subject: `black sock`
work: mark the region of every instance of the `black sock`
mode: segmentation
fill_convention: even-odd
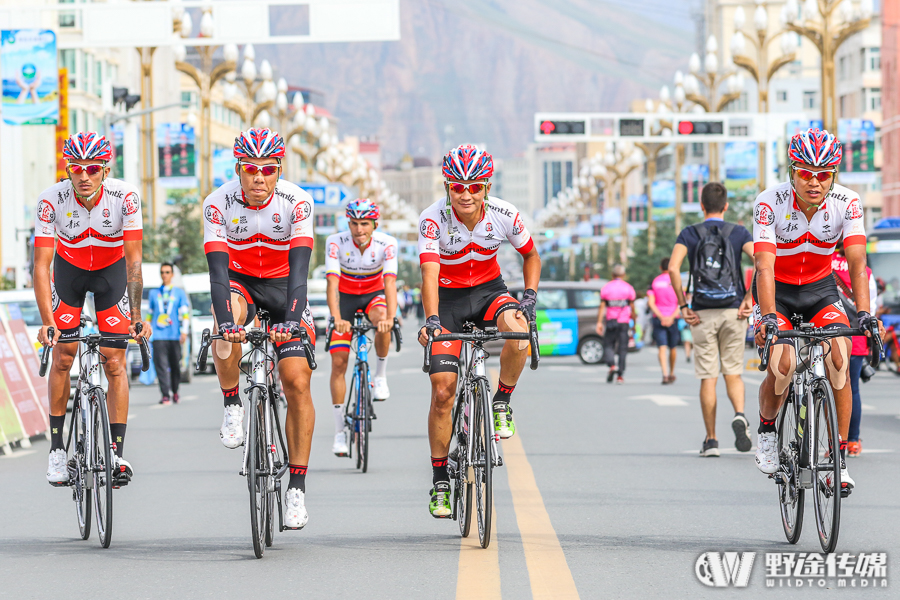
[[[840,439],[839,444],[840,453],[842,461],[845,460],[846,451],[848,442],[842,439]]]
[[[449,482],[449,475],[447,467],[448,463],[448,456],[439,458],[431,457],[431,461],[433,469],[433,483],[436,484],[439,482]]]
[[[514,390],[516,386],[509,386],[498,380],[498,388],[493,398],[493,402],[501,401],[508,403],[510,400],[511,395]]]
[[[775,420],[765,420],[760,414],[760,424],[758,430],[758,434],[767,433],[772,433],[776,432]]]
[[[126,424],[122,423],[110,423],[110,431],[116,455],[119,457],[123,456],[124,439],[126,431]]]
[[[741,416],[746,418],[743,412],[736,412],[735,414],[736,418],[737,416]]]
[[[230,405],[240,405],[241,401],[239,393],[239,386],[235,386],[234,388],[229,389],[221,388],[224,396],[224,404],[226,407]]]
[[[49,420],[50,424],[51,442],[51,451],[59,449],[64,449],[63,435],[65,419],[65,415],[57,416],[50,415]]]
[[[288,487],[290,489],[298,489],[305,493],[305,482],[308,466],[306,465],[297,465],[289,464],[289,469],[290,477]]]

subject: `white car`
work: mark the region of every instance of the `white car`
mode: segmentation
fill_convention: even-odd
[[[323,335],[327,326],[328,318],[331,317],[327,302],[327,284],[325,279],[308,279],[307,295],[310,306],[310,310],[315,324],[316,333],[317,337]]]

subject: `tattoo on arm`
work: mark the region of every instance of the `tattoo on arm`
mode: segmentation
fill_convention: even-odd
[[[132,323],[141,319],[141,302],[143,285],[142,284],[142,265],[141,261],[137,261],[128,266],[127,271],[127,292],[131,313]]]

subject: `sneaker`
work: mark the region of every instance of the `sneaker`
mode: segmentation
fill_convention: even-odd
[[[308,513],[305,507],[305,493],[296,488],[289,488],[285,494],[285,505],[284,524],[286,528],[293,529],[301,529],[308,523]]]
[[[332,451],[336,456],[345,457],[349,455],[349,449],[347,439],[347,431],[345,430],[335,434]]]
[[[778,470],[779,462],[776,449],[776,434],[773,432],[764,433],[758,434],[758,446],[755,458],[758,467],[761,472],[768,474],[773,474]]]
[[[117,457],[113,471],[113,488],[115,489],[128,484],[133,476],[133,469],[129,462],[121,457]]]
[[[242,445],[244,433],[242,423],[244,416],[244,408],[242,404],[230,404],[225,407],[222,427],[220,431],[220,435],[223,445],[229,449],[233,449]]]
[[[861,453],[861,440],[856,441],[848,441],[847,446],[847,457],[858,457]]]
[[[498,401],[493,403],[494,429],[501,439],[507,439],[512,437],[515,433],[515,425],[512,416],[512,411],[507,402]]]
[[[449,482],[437,482],[430,492],[431,498],[429,508],[431,515],[435,518],[449,518],[451,515],[450,486]]]
[[[720,453],[718,447],[718,441],[715,439],[706,439],[703,443],[700,453],[700,457],[719,457]]]
[[[849,475],[845,462],[842,458],[841,463],[841,495],[843,499],[849,496],[855,487],[855,482]],[[830,472],[825,478],[825,485],[830,488],[833,487],[832,476]]]
[[[616,379],[616,383],[617,385],[621,385],[624,384],[625,381],[623,377],[624,376],[618,375]]]
[[[663,376],[661,383],[663,385],[667,385],[671,383],[668,377],[669,376]]]
[[[386,377],[376,377],[372,379],[373,391],[373,401],[383,401],[389,398],[390,394],[387,382]]]
[[[752,442],[750,436],[750,430],[748,421],[743,415],[737,414],[731,422],[731,425],[735,435],[735,446],[738,451],[743,452],[749,451],[752,447]]]
[[[62,449],[50,451],[47,474],[47,480],[52,485],[59,486],[66,485],[69,480],[69,475],[66,460],[66,451]]]
[[[674,374],[670,374],[668,377],[668,382],[671,384],[675,383],[676,379],[676,377]]]
[[[612,383],[617,373],[617,370],[615,366],[610,366],[606,381],[608,382],[606,383]]]
[[[180,394],[174,393],[172,397],[173,402],[174,404],[178,404],[180,400],[179,395]]]
[[[171,404],[171,399],[167,396],[163,396],[160,401],[159,404],[163,405],[167,405]]]

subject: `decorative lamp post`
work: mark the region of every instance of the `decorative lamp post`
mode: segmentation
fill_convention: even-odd
[[[628,236],[628,206],[626,188],[627,177],[642,164],[642,153],[629,142],[613,144],[604,157],[604,165],[608,174],[610,184],[607,189],[611,190],[615,183],[619,183],[619,204],[621,216],[621,228],[620,261],[623,265],[627,264]]]

